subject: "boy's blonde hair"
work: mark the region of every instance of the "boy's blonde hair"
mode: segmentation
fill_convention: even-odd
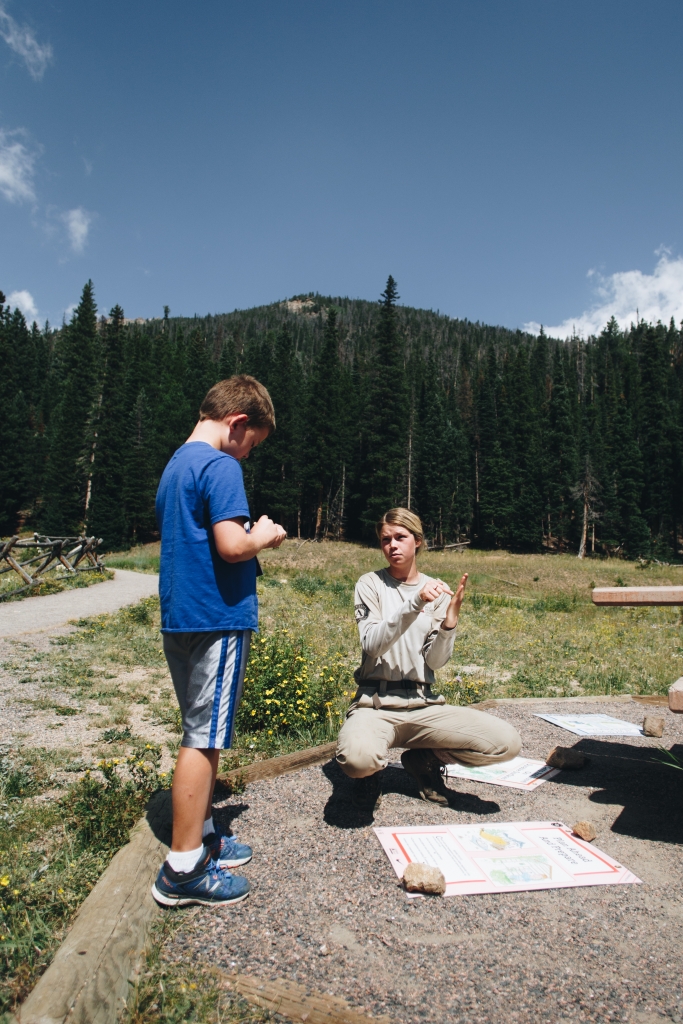
[[[376,525],[376,533],[379,540],[381,537],[381,532],[384,525],[402,526],[414,535],[418,544],[418,549],[420,549],[424,540],[424,533],[422,524],[420,518],[413,512],[405,508],[399,507],[391,509],[383,515]]]
[[[241,374],[218,382],[210,389],[202,403],[199,414],[199,420],[222,420],[228,415],[247,414],[247,426],[258,428],[266,428],[270,433],[276,428],[274,407],[268,389],[252,376]]]

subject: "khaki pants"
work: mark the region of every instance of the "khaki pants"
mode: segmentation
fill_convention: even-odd
[[[336,758],[345,773],[352,778],[366,777],[386,767],[391,747],[430,748],[442,763],[459,763],[465,765],[483,765],[513,759],[521,750],[521,739],[515,728],[499,718],[471,708],[447,705],[431,705],[426,707],[403,711],[368,708],[357,708],[350,711],[339,733]]]

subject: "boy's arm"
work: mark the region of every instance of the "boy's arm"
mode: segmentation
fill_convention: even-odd
[[[229,563],[247,561],[256,556],[262,549],[279,547],[286,535],[285,529],[264,515],[252,527],[249,533],[244,528],[244,518],[240,517],[233,519],[223,520],[213,524],[213,533],[217,551],[223,560]]]

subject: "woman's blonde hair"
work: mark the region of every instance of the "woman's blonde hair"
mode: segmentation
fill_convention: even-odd
[[[378,539],[381,539],[381,532],[384,525],[402,526],[414,535],[418,544],[418,550],[422,546],[424,539],[424,533],[422,524],[420,518],[413,512],[405,508],[399,507],[391,509],[383,515],[377,523],[375,528]]]

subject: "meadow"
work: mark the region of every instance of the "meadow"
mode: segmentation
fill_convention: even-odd
[[[25,733],[20,747],[7,744],[0,752],[0,1016],[11,1011],[49,961],[69,920],[138,816],[151,788],[169,785],[180,740],[179,715],[162,651],[158,599],[150,598],[114,615],[81,620],[71,634],[54,638],[47,649],[33,651],[24,640],[1,669],[19,684],[35,684],[34,697],[16,699],[33,710],[36,734]],[[421,569],[455,586],[464,571],[470,574],[452,663],[438,674],[440,687],[452,703],[474,703],[492,697],[635,693],[662,694],[683,671],[683,624],[679,608],[598,609],[589,596],[595,585],[677,584],[683,577],[679,566],[597,559],[581,561],[569,555],[514,555],[503,552],[424,552]],[[359,651],[353,612],[353,586],[360,574],[382,566],[380,550],[349,544],[287,541],[280,550],[264,552],[258,585],[262,629],[252,648],[234,748],[222,756],[221,770],[333,739],[351,698]],[[151,985],[142,984],[130,1020],[182,1020],[207,982],[189,976],[175,979],[162,1015]],[[158,544],[107,557],[107,564],[151,572],[158,570]],[[83,739],[61,747],[41,744],[66,722],[83,722]],[[152,952],[148,978],[156,978]]]
[[[597,608],[591,603],[591,589],[596,586],[625,586],[683,584],[683,566],[599,558],[580,559],[562,554],[515,555],[503,551],[468,551],[461,553],[426,551],[418,562],[423,572],[444,579],[453,589],[463,572],[470,573],[452,663],[438,674],[445,693],[453,701],[505,697],[627,693],[642,694],[663,693],[683,671],[682,612],[677,608]],[[384,565],[379,549],[344,543],[303,543],[291,540],[275,551],[265,551],[260,559],[264,572],[258,583],[262,632],[285,629],[305,643],[319,667],[327,661],[343,664],[348,674],[338,672],[340,698],[358,661],[358,639],[353,614],[353,586],[359,575]],[[158,571],[159,545],[148,545],[106,558],[107,565]]]
[[[683,634],[680,608],[604,609],[592,605],[590,590],[594,587],[683,584],[683,567],[608,559],[579,559],[570,555],[516,555],[503,552],[468,551],[464,553],[424,552],[419,563],[422,572],[444,579],[453,589],[464,571],[470,575],[452,663],[438,674],[444,690],[454,700],[471,699],[474,686],[479,699],[495,697],[552,696],[611,693],[663,693],[683,669]],[[305,638],[313,651],[340,653],[350,669],[358,663],[357,633],[352,612],[354,582],[360,574],[383,566],[379,550],[348,544],[299,544],[291,540],[279,550],[263,553],[264,575],[259,582],[262,624],[265,632],[279,626]]]

